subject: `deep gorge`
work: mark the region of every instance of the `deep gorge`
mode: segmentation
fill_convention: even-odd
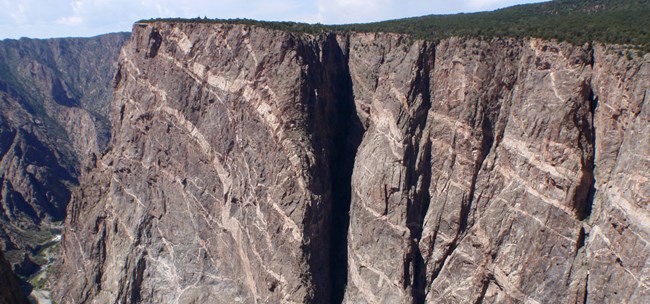
[[[256,303],[276,302],[347,303],[460,302],[602,302],[614,296],[640,302],[649,295],[641,277],[645,268],[647,179],[648,89],[648,57],[625,58],[614,46],[592,45],[579,46],[536,39],[446,39],[437,44],[396,34],[368,33],[299,34],[245,25],[154,22],[135,25],[130,42],[122,49],[115,86],[111,143],[82,176],[69,208],[60,266],[61,281],[53,288],[58,301],[185,303],[213,301]],[[612,277],[638,281],[637,286],[614,283]]]

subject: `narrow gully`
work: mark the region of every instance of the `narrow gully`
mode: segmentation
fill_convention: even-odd
[[[356,113],[351,77],[348,65],[347,50],[345,54],[335,39],[330,39],[331,60],[336,61],[336,74],[331,79],[331,84],[334,110],[330,122],[333,129],[330,159],[330,170],[332,201],[330,228],[330,281],[332,294],[331,303],[339,303],[343,301],[347,284],[348,262],[348,241],[347,237],[350,223],[350,218],[349,214],[352,196],[352,179],[355,157],[364,132],[361,122]]]

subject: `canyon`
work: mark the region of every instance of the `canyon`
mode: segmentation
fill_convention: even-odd
[[[80,160],[78,185],[70,195],[59,260],[52,266],[57,278],[50,283],[57,303],[525,303],[649,302],[650,298],[650,203],[650,56],[618,45],[588,44],[581,45],[531,38],[447,38],[435,43],[401,34],[340,32],[298,33],[242,24],[178,22],[136,22],[129,41],[122,47],[113,81],[109,142],[106,149],[88,149]]]
[[[71,194],[78,184],[80,162],[93,152],[103,150],[109,141],[109,109],[113,94],[111,85],[120,49],[129,36],[128,32],[87,38],[34,39],[0,40],[0,248],[6,258],[6,266],[3,256],[2,273],[15,273],[28,285],[37,285],[45,281],[46,269],[58,251],[57,247]],[[20,294],[14,289],[8,293]],[[4,287],[16,284],[0,284]]]

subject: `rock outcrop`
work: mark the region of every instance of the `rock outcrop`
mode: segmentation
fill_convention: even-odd
[[[574,303],[619,301],[644,302],[650,300],[648,281],[650,142],[650,56],[629,58],[615,46],[577,45],[532,39],[467,40],[452,38],[436,44],[395,34],[349,33],[297,34],[244,25],[153,22],[136,24],[130,42],[123,48],[115,81],[111,143],[107,152],[90,160],[68,210],[56,295],[58,302],[142,303],[304,303],[477,303],[481,302]]]
[[[0,41],[0,248],[4,248],[7,258],[21,276],[28,277],[40,268],[33,262],[45,262],[44,257],[36,257],[43,249],[42,245],[50,241],[61,228],[54,223],[63,221],[72,188],[76,186],[80,160],[104,148],[108,140],[108,110],[113,91],[111,84],[120,48],[129,35],[122,33],[105,35],[92,38],[73,38],[38,40],[33,39],[7,40]]]
[[[15,277],[10,265],[5,259],[4,255],[0,249],[0,303],[15,304],[25,304],[29,303]]]

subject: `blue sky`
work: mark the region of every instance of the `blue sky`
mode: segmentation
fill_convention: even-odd
[[[132,23],[140,19],[159,17],[174,17],[247,18],[263,20],[279,20],[331,24],[367,22],[431,14],[442,14],[491,10],[522,3],[541,2],[540,0],[246,0],[71,0],[0,0],[0,39],[25,37],[38,38],[61,37],[83,37],[118,31],[130,31]]]

